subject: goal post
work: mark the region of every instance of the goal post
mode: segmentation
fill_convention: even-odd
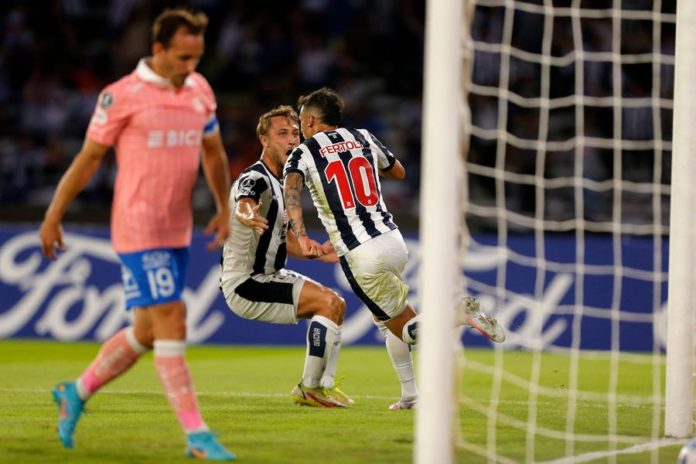
[[[647,454],[658,463],[665,448],[678,442],[663,436],[685,437],[692,433],[695,296],[688,292],[695,286],[696,219],[695,154],[690,153],[691,115],[696,107],[689,85],[696,80],[696,44],[689,44],[696,2],[679,2],[677,93],[673,99],[676,11],[674,1],[614,0],[476,0],[456,2],[431,0],[426,9],[426,55],[421,202],[421,323],[418,376],[422,392],[416,417],[416,462],[453,462],[453,371],[461,377],[458,392],[463,429],[480,420],[486,427],[460,437],[457,456],[477,456],[491,462],[583,462],[604,457],[614,463],[621,454]],[[482,309],[498,319],[508,337],[495,351],[467,349],[457,357],[461,364],[454,371],[452,338],[445,337],[456,291],[478,296]],[[467,347],[481,346],[475,335],[463,337]],[[450,279],[465,272],[466,288]],[[668,350],[667,385],[665,392],[665,346]],[[471,4],[471,24],[463,12]]]
[[[462,2],[458,0],[428,0],[426,10],[423,139],[421,194],[420,200],[421,278],[421,320],[419,328],[418,367],[417,376],[420,388],[419,404],[416,413],[414,458],[416,463],[423,464],[435,463],[446,464],[454,462],[453,419],[457,411],[454,399],[453,371],[455,361],[454,304],[460,273],[459,253],[460,197],[458,193],[462,187],[461,135],[462,123],[460,118],[461,78]]]
[[[696,81],[696,37],[693,32],[696,21],[696,1],[679,1],[677,5],[677,14],[675,60],[675,80],[673,122],[673,153],[670,222],[669,278],[668,289],[668,324],[665,408],[665,435],[681,438],[692,436],[694,415],[693,409],[694,341],[696,302],[694,291],[696,287],[696,143],[694,128],[696,121],[696,91],[693,86]]]

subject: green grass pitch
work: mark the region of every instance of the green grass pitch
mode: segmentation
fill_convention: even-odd
[[[288,393],[301,375],[304,351],[302,347],[247,347],[195,346],[188,349],[188,358],[203,414],[209,426],[219,433],[221,442],[237,453],[240,463],[403,463],[412,461],[414,411],[387,411],[388,405],[399,397],[400,388],[383,347],[344,347],[339,364],[339,377],[345,377],[341,387],[358,402],[350,409],[316,409],[292,405]],[[98,344],[19,340],[0,340],[0,463],[151,463],[192,462],[183,456],[184,438],[155,377],[151,353],[145,356],[130,372],[110,384],[91,399],[76,432],[76,449],[64,450],[55,433],[57,410],[50,397],[50,389],[59,380],[73,380],[97,353]],[[523,382],[535,375],[531,353],[513,351],[502,354],[505,376],[495,378],[488,369],[496,363],[493,350],[467,350],[461,377],[462,402],[458,406],[463,447],[457,450],[457,463],[554,461],[566,455],[564,439],[537,434],[532,458],[527,451],[527,434],[521,427],[535,409],[539,429],[565,431],[567,400],[563,394],[553,395],[567,387],[568,356],[545,354],[539,358],[539,382],[546,390],[537,397],[537,408],[529,408],[530,395]],[[647,356],[620,363],[619,391],[629,397],[616,400],[617,433],[627,442],[575,441],[572,454],[579,460],[562,462],[674,463],[680,447],[677,443],[640,451],[642,443],[649,443],[654,413],[653,404],[630,401],[634,397],[650,397],[655,367]],[[599,398],[578,396],[575,433],[600,437],[610,429],[609,404]],[[611,365],[606,357],[582,357],[579,366],[579,387],[583,392],[606,391]],[[488,460],[480,454],[492,437],[489,416],[493,410],[498,415],[495,436],[497,459]],[[490,403],[491,390],[500,392],[498,402]]]

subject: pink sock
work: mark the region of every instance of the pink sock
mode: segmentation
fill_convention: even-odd
[[[155,363],[158,375],[167,397],[181,425],[187,433],[208,430],[200,413],[189,371],[184,355],[186,345],[184,341],[174,340],[156,340],[154,344],[155,356]]]
[[[101,387],[121,374],[133,365],[142,353],[146,352],[148,348],[141,345],[134,337],[132,326],[118,332],[103,344],[96,358],[76,382],[79,396],[85,400]]]

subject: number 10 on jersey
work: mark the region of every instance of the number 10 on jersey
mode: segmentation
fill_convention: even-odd
[[[335,160],[330,162],[325,169],[324,173],[329,183],[336,182],[337,187],[344,209],[350,209],[356,207],[355,200],[367,207],[375,205],[378,201],[378,197],[374,175],[374,171],[371,165],[367,159],[363,157],[356,157],[350,159],[347,164],[347,169],[343,161],[339,160]],[[353,190],[356,196],[353,196]]]

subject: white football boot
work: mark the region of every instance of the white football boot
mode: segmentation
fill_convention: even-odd
[[[504,329],[498,324],[497,320],[481,311],[478,300],[472,296],[464,296],[457,307],[459,323],[462,325],[467,325],[475,329],[492,341],[497,343],[501,343],[505,340],[506,336]]]

